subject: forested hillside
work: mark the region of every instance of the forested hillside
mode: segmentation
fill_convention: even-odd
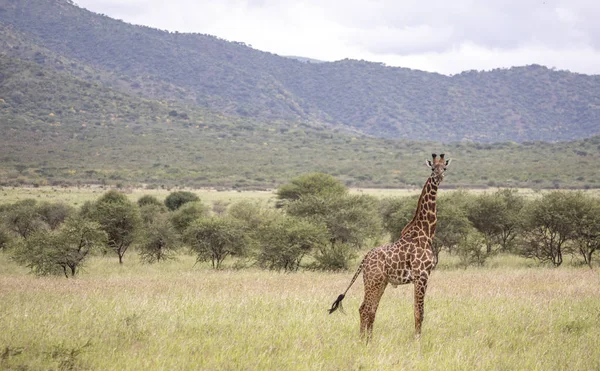
[[[326,126],[308,125],[301,122],[272,122],[267,124],[255,119],[228,116],[198,107],[175,102],[164,102],[128,95],[98,83],[89,82],[62,71],[47,69],[36,63],[0,55],[0,120],[3,129],[0,138],[0,179],[3,185],[102,183],[120,185],[147,183],[159,186],[214,186],[242,188],[271,188],[305,172],[321,171],[334,175],[347,185],[369,187],[420,187],[427,172],[422,162],[433,152],[446,152],[454,161],[445,186],[460,186],[593,187],[600,185],[600,173],[594,170],[595,155],[600,148],[600,136],[580,141],[550,144],[541,142],[485,144],[418,142],[380,139],[349,134]]]
[[[240,43],[230,42],[208,35],[173,33],[132,25],[84,10],[66,0],[0,0],[0,53],[32,60],[44,67],[63,70],[85,80],[111,86],[121,91],[155,99],[167,99],[207,108],[231,115],[263,121],[283,120],[293,122],[324,123],[380,137],[449,142],[465,140],[481,142],[516,141],[556,141],[581,139],[600,134],[600,77],[557,71],[536,65],[483,72],[472,71],[453,76],[448,76],[360,61],[347,60],[330,63],[308,63],[259,51]]]

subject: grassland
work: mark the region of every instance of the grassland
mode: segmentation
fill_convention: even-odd
[[[418,341],[413,339],[412,291],[410,285],[388,290],[382,299],[372,342],[366,345],[359,340],[357,310],[363,293],[360,280],[351,290],[345,302],[346,314],[327,315],[326,309],[349,282],[352,273],[328,273],[306,272],[283,274],[249,269],[215,271],[195,264],[192,257],[182,255],[178,261],[160,265],[143,265],[131,256],[121,268],[114,258],[96,257],[89,262],[86,272],[77,279],[35,278],[0,254],[0,369],[87,369],[100,370],[247,369],[340,370],[435,369],[538,370],[561,369],[586,370],[600,369],[600,273],[596,270],[563,267],[559,269],[529,268],[517,263],[512,267],[461,270],[443,269],[434,272],[428,293],[423,337]]]

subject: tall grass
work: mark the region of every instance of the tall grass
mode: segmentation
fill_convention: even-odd
[[[0,369],[43,369],[148,370],[199,369],[223,370],[238,369],[292,369],[296,370],[397,369],[515,369],[540,370],[559,369],[588,370],[600,368],[600,275],[597,270],[568,268],[517,268],[438,270],[433,273],[427,295],[425,320],[421,340],[413,340],[412,286],[388,287],[380,306],[371,343],[364,344],[358,337],[358,307],[362,298],[362,285],[360,281],[351,289],[344,304],[347,314],[328,315],[326,309],[349,282],[352,273],[303,272],[287,274],[249,269],[216,271],[195,264],[192,256],[181,256],[177,262],[144,266],[131,256],[121,267],[113,258],[96,257],[90,260],[85,272],[77,279],[35,278],[10,262],[5,254],[0,255]]]

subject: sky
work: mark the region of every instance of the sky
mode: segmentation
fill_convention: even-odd
[[[285,56],[298,56],[327,61],[333,61],[347,58],[365,60],[449,75],[468,70],[487,70],[534,64],[588,74],[600,74],[600,1],[594,0],[381,0],[370,1],[360,0],[148,0],[74,0],[80,7],[131,23],[172,31],[209,34],[231,41],[243,42],[257,49]]]

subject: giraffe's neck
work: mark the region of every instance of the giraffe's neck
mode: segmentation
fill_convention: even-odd
[[[417,209],[413,218],[403,229],[401,233],[401,237],[408,231],[415,228],[422,229],[426,234],[432,238],[434,234],[437,220],[436,200],[438,185],[435,181],[431,175],[427,180],[424,186],[418,201]]]

